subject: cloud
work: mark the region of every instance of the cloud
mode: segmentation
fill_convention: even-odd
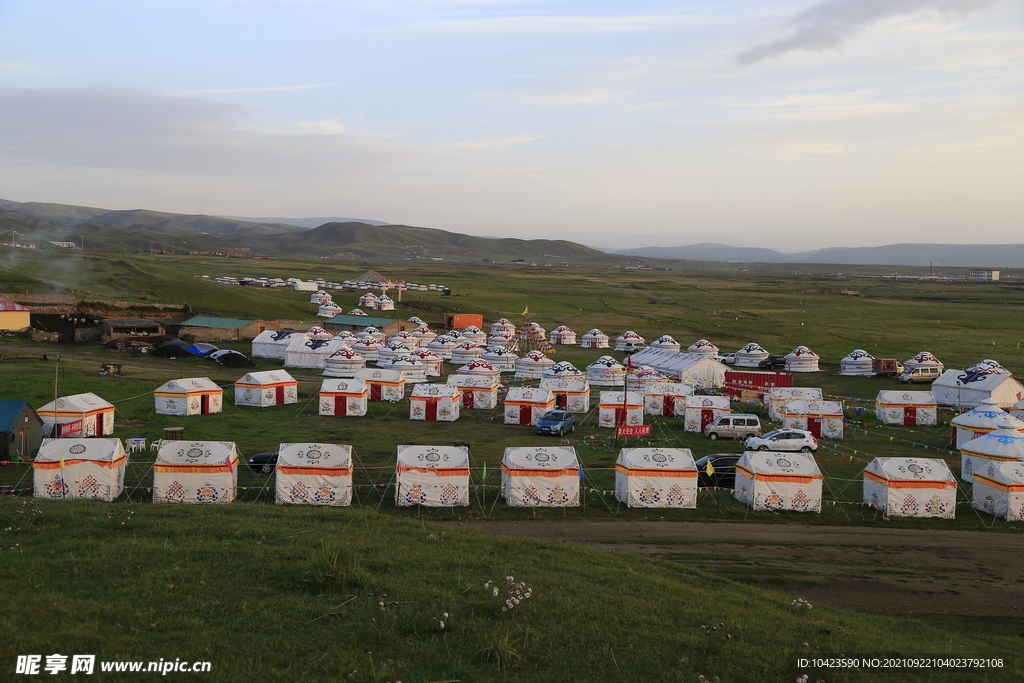
[[[632,31],[656,29],[664,29],[680,18],[673,13],[647,15],[599,17],[595,16],[581,16],[527,15],[450,19],[425,22],[427,28],[448,31],[478,33],[482,31],[495,32],[517,32],[534,34],[597,33]]]
[[[34,63],[0,62],[0,75],[9,76],[26,76],[49,75],[56,75],[62,72],[50,67]]]
[[[822,51],[836,47],[875,24],[890,17],[912,14],[930,10],[946,15],[962,15],[982,10],[992,5],[997,0],[825,0],[806,9],[793,17],[787,23],[791,34],[787,37],[758,45],[737,55],[736,60],[743,65],[753,64],[768,58],[781,56],[794,51],[803,50]]]
[[[559,109],[607,103],[619,101],[630,97],[634,92],[626,91],[595,89],[584,90],[553,92],[515,92],[508,96],[511,103],[522,106],[549,109]]]
[[[453,143],[449,148],[458,149],[486,150],[497,149],[504,149],[512,145],[530,142],[540,139],[544,135],[524,133],[516,136],[505,138],[493,138],[482,140],[464,141]]]
[[[299,91],[325,87],[329,87],[329,84],[309,84],[305,85],[281,86],[217,89],[204,89],[184,91],[174,93],[174,95],[183,96],[190,96],[216,94],[252,93],[263,92],[280,92]]]

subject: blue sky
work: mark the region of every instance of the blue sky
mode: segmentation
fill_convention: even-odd
[[[1024,2],[1008,0],[720,0],[716,2],[418,1],[91,0],[0,0],[0,198],[223,215],[364,217],[481,235],[564,238],[604,247],[679,245],[706,241],[794,250],[906,242],[1020,242],[1024,167]]]

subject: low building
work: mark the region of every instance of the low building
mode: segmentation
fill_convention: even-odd
[[[0,299],[0,330],[22,330],[29,327],[31,322],[31,309],[21,305],[12,301]]]
[[[20,462],[31,456],[37,451],[42,440],[43,423],[40,417],[25,399],[0,399],[0,462]]]
[[[988,269],[970,269],[968,278],[972,280],[989,281],[998,281],[1000,278],[1000,270]]]
[[[102,324],[102,341],[108,341],[131,337],[162,336],[166,334],[166,330],[160,323],[145,319],[105,319]]]
[[[184,321],[178,331],[179,337],[190,339],[197,342],[209,342],[229,340],[254,339],[257,335],[266,330],[279,330],[281,326],[276,323],[259,319],[251,320],[236,319],[199,315]]]

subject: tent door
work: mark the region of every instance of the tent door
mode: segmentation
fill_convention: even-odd
[[[335,396],[334,415],[337,416],[347,416],[347,397],[341,396]]]
[[[426,401],[425,419],[428,421],[437,421],[437,401]]]
[[[206,415],[210,413],[210,396],[205,394],[201,396],[201,409],[200,414]]]
[[[623,408],[615,408],[615,427],[620,426],[626,424],[627,409]]]
[[[816,438],[821,438],[821,430],[822,418],[818,417],[809,417],[807,421],[808,431]]]
[[[104,415],[101,413],[95,416],[96,423],[95,434],[96,437],[102,437],[104,434]]]
[[[278,386],[275,390],[275,403],[279,405],[284,403],[284,386]]]
[[[370,400],[380,401],[382,394],[382,385],[376,384],[370,384]]]
[[[474,408],[474,400],[475,396],[473,391],[467,390],[463,392],[462,401],[462,408]]]
[[[700,431],[703,432],[704,428],[709,424],[714,421],[715,417],[715,410],[701,410]]]
[[[532,416],[533,410],[531,406],[520,406],[519,421],[519,425],[530,425],[532,422]]]
[[[913,426],[917,424],[917,411],[916,407],[904,407],[903,416],[903,426]]]
[[[670,395],[663,397],[662,417],[671,417],[675,415],[675,397]]]
[[[958,448],[958,428],[954,425],[951,430],[951,440],[952,448],[954,449]]]
[[[568,394],[556,394],[556,401],[555,408],[561,410],[567,410],[568,406]]]

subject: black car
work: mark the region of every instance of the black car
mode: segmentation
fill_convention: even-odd
[[[742,454],[711,454],[696,461],[698,480],[697,484],[699,488],[714,487],[719,487],[731,489],[735,487],[735,471],[738,460],[742,458]],[[709,475],[706,470],[710,461],[713,473]]]
[[[279,452],[271,452],[255,454],[249,459],[248,466],[255,472],[260,472],[265,474],[269,474],[273,472],[277,463]]]
[[[786,366],[785,356],[781,355],[773,355],[759,362],[759,369],[775,371],[784,371]]]

